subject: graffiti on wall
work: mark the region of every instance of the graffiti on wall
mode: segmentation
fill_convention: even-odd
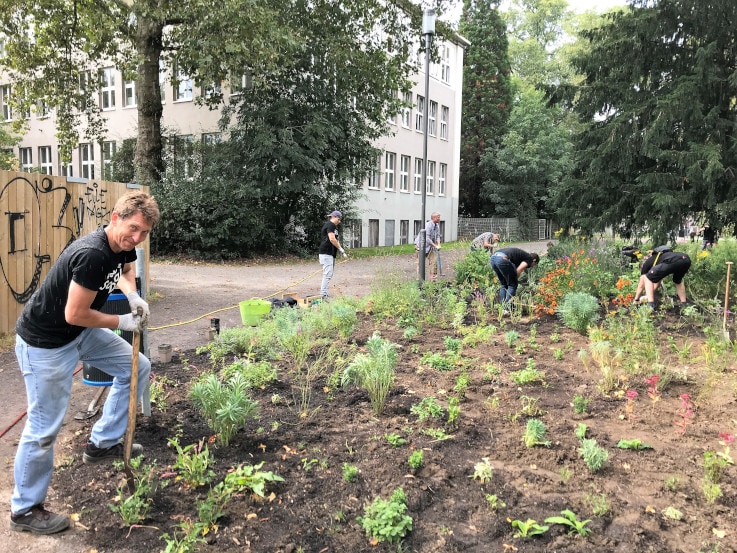
[[[26,175],[13,177],[1,188],[0,197],[0,271],[16,302],[25,304],[38,287],[45,266],[51,263],[66,247],[83,234],[85,223],[89,226],[95,228],[109,219],[110,210],[107,200],[107,190],[97,183],[80,184],[76,183],[59,184],[64,181],[40,174],[32,177]],[[51,251],[55,244],[64,244],[60,251]]]

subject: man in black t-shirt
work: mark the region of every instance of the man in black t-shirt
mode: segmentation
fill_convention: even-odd
[[[339,251],[345,259],[347,255],[340,243],[338,237],[337,225],[339,225],[342,219],[342,213],[339,211],[333,211],[329,216],[328,220],[323,226],[321,230],[321,240],[319,248],[319,261],[323,269],[323,275],[320,292],[323,300],[328,300],[328,285],[334,274],[335,257]]]
[[[26,424],[19,442],[14,465],[15,484],[11,500],[11,529],[41,534],[51,534],[65,530],[70,522],[68,517],[47,511],[43,506],[55,466],[53,446],[62,425],[70,398],[74,371],[81,360],[115,377],[101,417],[94,425],[83,455],[86,465],[122,457],[123,447],[121,439],[126,432],[130,386],[132,346],[113,330],[141,332],[150,316],[148,304],[137,294],[135,279],[136,246],[146,239],[159,218],[158,206],[152,196],[137,190],[123,196],[115,203],[109,224],[73,242],[61,254],[38,289],[26,304],[16,324],[16,355],[25,381],[28,404]],[[102,313],[100,309],[115,288],[126,294],[133,313],[119,315]],[[138,402],[149,378],[151,363],[139,353]],[[132,453],[139,456],[142,450],[140,445],[133,444]]]
[[[539,255],[534,253],[529,253],[519,248],[511,247],[507,248],[503,248],[492,254],[490,261],[491,266],[498,278],[501,286],[499,295],[502,303],[507,310],[510,301],[515,295],[518,284],[518,279],[524,270],[534,266],[539,262]]]

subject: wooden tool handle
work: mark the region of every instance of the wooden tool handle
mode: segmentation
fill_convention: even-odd
[[[129,465],[132,449],[133,439],[138,405],[137,404],[137,396],[140,346],[141,340],[141,334],[138,332],[134,332],[132,346],[131,373],[129,398],[128,409],[128,423],[125,434],[124,443],[123,460],[127,467]],[[138,317],[142,315],[142,308],[138,307],[137,312]]]

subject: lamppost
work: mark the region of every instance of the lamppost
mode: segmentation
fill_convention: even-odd
[[[425,38],[425,95],[423,109],[423,162],[421,174],[421,186],[422,192],[421,199],[421,224],[423,225],[420,231],[419,274],[419,286],[422,287],[425,279],[426,251],[426,206],[427,184],[428,147],[428,126],[429,104],[429,81],[430,61],[432,41],[435,34],[435,24],[436,12],[432,9],[428,9],[423,11],[422,28],[422,33]]]

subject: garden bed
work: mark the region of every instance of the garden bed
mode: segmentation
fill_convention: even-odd
[[[78,514],[88,546],[101,552],[165,550],[162,534],[179,535],[182,521],[198,520],[197,503],[206,500],[210,486],[186,487],[173,468],[178,453],[169,441],[176,436],[181,447],[207,441],[218,483],[237,465],[259,465],[284,480],[266,483],[264,497],[240,492],[226,504],[223,516],[195,550],[206,552],[397,552],[397,543],[372,543],[357,520],[378,496],[387,501],[396,489],[403,488],[412,528],[401,541],[401,551],[431,552],[548,551],[704,552],[737,550],[737,515],[733,466],[729,465],[719,483],[721,495],[710,502],[704,492],[704,451],[725,453],[726,433],[736,434],[735,405],[737,394],[733,368],[716,372],[709,365],[709,338],[670,311],[657,318],[660,364],[668,368],[669,380],[648,397],[648,385],[642,376],[619,382],[615,390],[601,391],[602,371],[580,351],[592,349],[588,338],[568,329],[552,317],[495,321],[491,336],[477,344],[466,341],[457,362],[440,370],[429,365],[428,354],[446,354],[449,337],[461,339],[463,334],[448,325],[426,325],[412,338],[391,319],[378,323],[369,314],[360,313],[359,325],[342,344],[362,351],[374,331],[399,346],[397,378],[381,415],[375,414],[367,392],[354,386],[338,387],[330,375],[313,382],[308,410],[298,410],[287,360],[278,364],[278,380],[250,393],[260,406],[260,414],[223,447],[213,437],[213,431],[188,397],[191,382],[212,367],[209,356],[190,351],[175,355],[171,363],[153,365],[153,373],[165,385],[166,401],[156,401],[151,418],[140,417],[135,439],[145,447],[145,463],[156,463],[155,473],[166,485],[154,493],[148,518],[130,528],[109,510],[125,480],[124,473],[111,467],[66,463],[54,474],[54,501]],[[531,519],[540,524],[568,509],[591,531],[587,537],[568,533],[566,525],[552,524],[545,534],[518,538],[519,524]],[[593,472],[581,456],[580,424],[587,425],[585,439],[594,439],[609,455],[599,470]],[[529,419],[543,421],[549,445],[526,446],[523,439]],[[434,398],[443,409],[442,417],[419,420],[417,405],[425,398]],[[617,448],[618,441],[637,439],[652,448],[639,450]],[[451,397],[460,398],[458,419],[448,424],[448,406]],[[414,470],[407,464],[411,453],[422,450],[422,465]],[[345,479],[344,464],[359,469],[355,482]],[[540,376],[527,382],[519,376],[532,366]],[[629,389],[638,392],[638,399],[626,399]],[[80,450],[87,430],[79,430]]]

